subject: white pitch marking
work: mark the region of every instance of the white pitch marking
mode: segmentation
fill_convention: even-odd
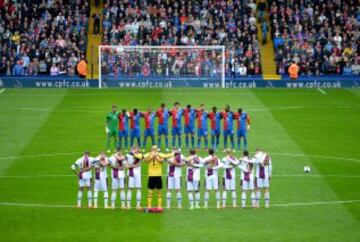
[[[319,88],[317,90],[324,95],[326,95],[326,93],[323,89]]]
[[[5,90],[5,88],[4,88],[0,90],[0,94],[4,92]]]
[[[344,200],[340,201],[323,201],[307,202],[287,203],[272,204],[269,206],[274,207],[285,207],[302,206],[306,206],[327,205],[347,204],[352,203],[359,203],[360,201],[360,200]],[[72,205],[49,204],[41,204],[27,203],[7,202],[0,202],[0,206],[7,206],[26,207],[30,207],[51,208],[76,208],[76,206]],[[213,206],[209,206],[209,208],[216,208]],[[103,207],[99,207],[98,209],[104,209]],[[134,209],[136,208],[131,208]]]

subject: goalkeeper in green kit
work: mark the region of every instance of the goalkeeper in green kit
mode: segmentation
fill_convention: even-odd
[[[113,105],[112,107],[112,111],[107,114],[106,119],[106,124],[105,128],[107,136],[107,151],[110,152],[111,152],[110,146],[111,142],[111,139],[114,138],[114,142],[115,150],[116,150],[118,142],[118,117],[117,106]]]

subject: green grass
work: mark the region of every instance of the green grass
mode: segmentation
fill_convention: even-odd
[[[0,241],[136,241],[253,241],[258,240],[289,241],[360,241],[360,202],[342,203],[331,203],[338,201],[360,200],[360,141],[360,89],[327,89],[325,96],[315,89],[302,89],[294,90],[282,89],[228,90],[181,89],[123,90],[115,89],[101,90],[8,89],[0,95]],[[162,214],[144,214],[137,211],[106,210],[100,209],[96,210],[52,207],[16,206],[5,205],[4,202],[11,203],[57,205],[76,205],[77,177],[65,176],[44,177],[40,175],[71,175],[70,166],[83,150],[92,150],[94,155],[105,148],[104,118],[113,103],[128,109],[136,107],[142,110],[149,106],[156,108],[162,101],[170,105],[175,101],[180,101],[183,105],[190,103],[195,106],[205,103],[209,109],[215,105],[219,107],[229,104],[234,108],[243,107],[251,115],[252,128],[249,134],[249,147],[251,151],[260,146],[272,155],[274,174],[271,186],[271,204],[288,206],[274,206],[269,209],[247,209],[203,210],[173,209]],[[313,171],[305,177],[302,171],[304,165],[310,165]],[[187,195],[183,191],[183,206],[187,206]],[[314,202],[331,202],[324,205],[310,204]],[[213,193],[209,204],[215,206]],[[146,189],[143,190],[143,205],[145,201]],[[143,165],[143,174],[146,174],[146,165]],[[304,202],[305,206],[292,204]],[[142,184],[146,188],[146,177]],[[238,205],[240,194],[238,188]]]

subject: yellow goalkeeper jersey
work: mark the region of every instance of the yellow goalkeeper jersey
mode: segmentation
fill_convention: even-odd
[[[169,158],[173,156],[173,153],[168,154],[158,153],[159,154],[155,157],[149,160],[146,161],[150,162],[148,164],[148,176],[152,177],[157,176],[162,176],[162,163],[164,159]],[[150,153],[146,153],[143,157],[146,159],[149,159]]]

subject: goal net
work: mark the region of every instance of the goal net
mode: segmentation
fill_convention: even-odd
[[[140,88],[195,87],[207,87],[210,85],[213,87],[225,87],[225,46],[101,46],[99,47],[99,88],[109,87],[132,88]]]

